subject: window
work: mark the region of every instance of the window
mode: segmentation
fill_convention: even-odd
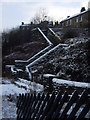
[[[22,26],[22,30],[25,30],[24,26],[23,28]]]
[[[76,17],[76,22],[78,22],[78,17]]]
[[[72,23],[72,19],[70,19],[70,26]]]
[[[80,21],[82,22],[82,14],[80,17]]]
[[[66,21],[66,25],[67,27],[69,22],[67,21]]]
[[[62,28],[64,25],[64,23],[61,23]]]

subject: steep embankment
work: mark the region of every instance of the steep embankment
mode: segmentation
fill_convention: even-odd
[[[33,66],[32,65],[32,69],[37,69],[38,73],[38,75],[46,73],[56,74],[60,78],[70,80],[77,81],[81,81],[90,82],[90,62],[89,64],[90,58],[90,38],[82,37],[78,37],[76,38],[72,38],[65,40],[65,44],[69,45],[65,47],[66,46],[60,46],[55,50],[50,53],[46,56]],[[40,77],[40,75],[38,78],[39,81]]]
[[[90,37],[86,37],[87,31],[83,31],[83,32],[79,30],[77,32],[76,28],[75,31],[69,31],[64,30],[60,29],[60,36],[62,36],[64,45],[62,45],[58,46],[58,47],[48,54],[44,56],[45,57],[41,59],[31,66],[30,67],[33,71],[33,69],[38,71],[37,72],[34,76],[34,80],[38,82],[39,81],[42,79],[41,76],[42,74],[49,73],[57,75],[60,78],[69,80],[86,82],[90,82],[90,62],[89,64],[90,58]],[[15,53],[13,53],[10,55],[4,57],[5,60],[6,58],[6,61],[10,61],[13,57],[15,61],[15,59],[28,58],[32,56],[32,55],[39,51],[43,48],[44,48],[46,44],[42,43],[37,43],[36,40],[34,44],[32,43],[25,44],[24,46],[20,46],[20,47],[19,51],[21,51],[22,52],[17,52],[19,54],[15,55]],[[73,37],[74,38],[69,38],[69,37]],[[70,32],[68,34],[68,31]],[[37,34],[34,35],[37,36]],[[79,34],[77,33],[80,32]],[[14,51],[16,52],[16,50]]]
[[[3,60],[7,60],[6,61],[9,65],[11,61],[11,65],[12,64],[15,62],[13,61],[17,59],[22,60],[27,60],[28,59],[37,53],[41,50],[45,48],[46,47],[45,43],[41,42],[43,43],[35,41],[34,42],[26,43],[22,45],[18,46],[13,50],[11,54],[4,56]]]

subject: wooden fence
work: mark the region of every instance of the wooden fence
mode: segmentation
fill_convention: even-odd
[[[84,90],[81,94],[80,96],[77,92],[78,91],[74,91],[70,96],[65,90],[65,92],[63,95],[60,91],[58,94],[53,93],[51,94],[39,94],[41,93],[35,94],[21,94],[18,96],[17,105],[17,120],[22,120],[20,119],[27,120],[59,120],[61,119],[66,120],[70,120],[72,118],[76,120],[79,120],[80,118],[89,119],[89,115],[87,115],[86,114],[90,112],[90,99],[89,92],[86,90]]]

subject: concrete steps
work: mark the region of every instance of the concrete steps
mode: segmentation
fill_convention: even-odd
[[[43,58],[48,54],[50,54],[50,52],[51,52],[58,48],[59,44],[61,40],[59,36],[50,28],[49,27],[47,37],[40,28],[37,28],[37,29],[39,33],[48,44],[49,45],[38,53],[34,55],[34,56],[27,60],[26,61],[22,60],[15,60],[15,65],[16,69],[22,69],[22,71],[26,71],[24,72],[28,73],[29,77],[30,80],[31,78],[31,71],[30,67],[32,66]],[[55,39],[50,39],[49,41],[48,37],[53,38]]]

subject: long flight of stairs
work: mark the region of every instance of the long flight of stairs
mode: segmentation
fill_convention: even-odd
[[[50,28],[48,28],[47,36],[48,38],[54,45],[55,46],[61,43],[62,42],[60,36],[59,36]]]
[[[34,55],[34,56],[27,60],[26,61],[22,60],[15,60],[15,66],[16,72],[19,68],[20,71],[24,71],[20,73],[24,73],[25,73],[25,75],[23,74],[24,77],[26,75],[26,77],[28,72],[28,76],[30,80],[31,78],[31,72],[32,72],[30,68],[32,66],[41,59],[51,52],[58,47],[61,41],[60,37],[58,36],[57,35],[51,28],[48,28],[48,31],[45,32],[47,32],[47,36],[44,34],[45,30],[44,31],[39,28],[34,29],[39,33],[38,35],[36,32],[35,37],[33,34],[33,37],[37,39],[37,34],[38,36],[39,39],[43,38],[43,40],[45,40],[48,45],[47,47],[42,50],[38,53]],[[21,74],[20,74],[19,78],[20,77],[23,75]],[[41,38],[40,36],[41,34]]]

